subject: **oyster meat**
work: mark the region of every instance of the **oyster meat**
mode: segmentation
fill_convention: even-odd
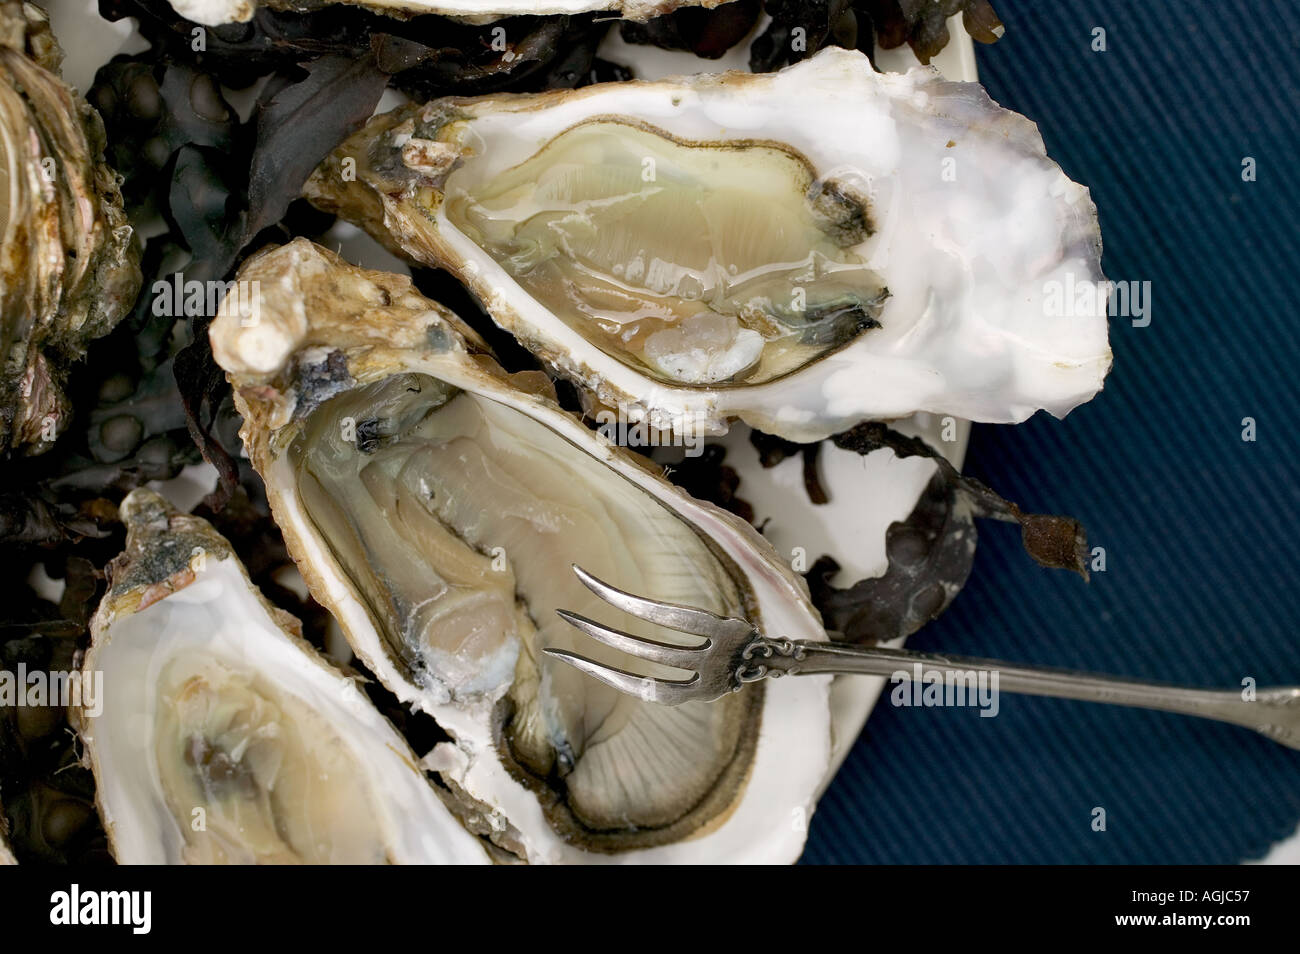
[[[257,317],[220,314],[209,330],[215,357],[234,385],[247,451],[266,483],[273,513],[313,595],[336,616],[358,656],[398,696],[432,714],[453,738],[426,759],[458,796],[465,816],[489,820],[487,835],[505,834],[528,861],[627,860],[680,861],[793,861],[801,851],[808,814],[828,766],[830,746],[829,680],[819,676],[747,687],[715,703],[664,707],[623,695],[540,653],[561,646],[622,666],[627,659],[584,638],[554,614],[561,607],[671,642],[681,636],[617,614],[582,587],[569,568],[576,562],[626,590],[753,619],[765,633],[825,638],[803,582],[747,523],[670,485],[650,466],[556,406],[547,377],[537,372],[506,376],[474,333],[453,315],[416,293],[406,277],[360,270],[302,239],[249,259],[238,278],[260,291]],[[647,666],[648,675],[681,675]]]
[[[34,454],[49,448],[71,414],[63,388],[69,366],[84,355],[87,342],[108,332],[132,305],[140,285],[139,250],[122,208],[118,176],[102,161],[106,137],[98,114],[56,73],[62,56],[49,29],[48,17],[33,4],[0,0],[0,270],[0,454],[15,449]]]
[[[995,104],[978,84],[945,81],[931,68],[881,75],[860,52],[831,48],[775,74],[725,73],[534,94],[445,99],[403,107],[373,120],[326,159],[306,186],[310,200],[361,225],[394,250],[453,272],[475,292],[495,320],[558,372],[585,386],[597,400],[659,427],[717,433],[735,416],[769,433],[801,441],[818,440],[866,419],[889,419],[923,411],[993,422],[1021,421],[1041,408],[1060,416],[1097,393],[1110,366],[1097,215],[1086,188],[1070,181],[1048,157],[1034,123]],[[1102,306],[1082,315],[1052,303],[1086,288]]]
[[[122,863],[486,863],[489,859],[481,841],[466,831],[444,805],[402,737],[371,703],[354,678],[344,675],[300,637],[297,620],[269,604],[254,587],[226,541],[201,519],[179,514],[152,490],[132,491],[120,508],[128,529],[127,549],[111,566],[112,585],[92,623],[93,642],[83,662],[83,685],[102,677],[101,698],[83,701],[76,713],[89,762],[96,779],[98,805],[115,858]]]

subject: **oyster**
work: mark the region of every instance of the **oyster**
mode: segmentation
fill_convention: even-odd
[[[5,812],[2,804],[0,804],[0,866],[17,864],[17,861],[10,848],[7,841],[8,829]]]
[[[715,703],[665,707],[624,696],[541,654],[543,647],[568,647],[619,664],[618,654],[586,641],[553,612],[563,607],[670,641],[682,637],[615,614],[581,586],[569,568],[575,562],[628,590],[753,619],[769,634],[824,637],[804,584],[747,523],[668,484],[655,469],[556,406],[545,374],[505,375],[475,334],[450,313],[416,293],[407,277],[360,270],[302,239],[251,258],[237,276],[258,295],[257,315],[220,314],[209,330],[215,357],[234,385],[246,449],[265,482],[274,515],[313,595],[336,616],[357,654],[394,693],[434,716],[455,741],[438,746],[427,759],[492,838],[505,831],[527,861],[625,859],[664,861],[792,861],[802,849],[807,816],[827,769],[831,739],[827,679],[814,677],[746,688]]]
[[[56,75],[62,55],[50,33],[47,16],[32,4],[2,0],[0,8],[0,229],[3,234],[0,272],[0,453],[18,448],[33,454],[49,448],[71,413],[63,388],[69,364],[83,357],[88,341],[109,332],[131,305],[140,286],[139,251],[123,211],[118,176],[103,163],[104,133],[98,114]]]
[[[306,185],[310,200],[361,225],[396,251],[452,271],[476,293],[495,320],[558,372],[584,385],[598,400],[658,427],[717,433],[731,417],[793,440],[815,441],[859,422],[925,411],[993,422],[1021,421],[1040,408],[1061,416],[1096,393],[1111,363],[1104,309],[1054,315],[1053,291],[1089,290],[1105,306],[1096,212],[1085,188],[1070,181],[1048,157],[1033,123],[994,104],[978,84],[945,81],[931,68],[878,75],[862,53],[831,48],[775,74],[726,73],[535,94],[446,99],[402,108],[373,120],[326,159]]]
[[[300,638],[297,620],[270,605],[253,586],[226,541],[201,519],[179,514],[154,492],[139,488],[120,507],[128,529],[127,549],[112,565],[112,585],[92,623],[93,641],[82,667],[83,686],[102,686],[96,698],[84,699],[75,713],[97,785],[97,800],[114,855],[120,863],[482,863],[489,860],[480,841],[462,827],[443,804],[402,738],[366,697],[355,679],[345,676]]]
[[[425,14],[436,14],[477,23],[490,22],[503,17],[524,15],[533,16],[577,14],[598,11],[610,11],[626,19],[644,21],[686,6],[715,7],[730,0],[339,0],[333,3],[328,0],[198,0],[168,0],[176,12],[192,21],[211,26],[251,20],[258,7],[297,11],[337,5],[360,6],[373,11],[401,17]]]

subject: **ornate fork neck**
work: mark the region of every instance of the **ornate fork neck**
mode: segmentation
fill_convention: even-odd
[[[757,633],[753,639],[740,650],[734,670],[735,690],[739,690],[743,685],[788,674],[795,674],[801,671],[800,664],[807,659],[810,642],[781,638],[770,638]]]

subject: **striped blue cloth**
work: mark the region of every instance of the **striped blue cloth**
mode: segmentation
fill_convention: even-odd
[[[971,581],[946,615],[912,640],[913,647],[1097,670],[1210,687],[1300,683],[1298,459],[1300,280],[1300,14],[1289,0],[1053,0],[994,0],[1008,34],[978,53],[981,77],[995,100],[1039,122],[1050,153],[1073,179],[1089,185],[1101,216],[1105,271],[1111,280],[1151,282],[1150,326],[1111,319],[1115,368],[1103,394],[1061,423],[1046,417],[1016,428],[976,426],[966,469],[1029,509],[1074,514],[1106,552],[1106,570],[1087,585],[1067,573],[1040,570],[1022,553],[1013,527],[984,524]],[[1174,715],[1004,694],[997,718],[980,719],[975,709],[907,709],[880,704],[813,819],[805,863],[1230,863],[1261,856],[1300,824],[1300,754],[1235,728]],[[1244,158],[1255,159],[1256,181],[1242,181]],[[1241,439],[1246,417],[1256,421],[1257,441]],[[1091,49],[1096,27],[1105,29],[1106,52]],[[1105,831],[1091,825],[1097,807],[1105,809]]]

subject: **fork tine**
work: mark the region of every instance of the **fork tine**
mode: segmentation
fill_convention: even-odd
[[[640,675],[602,664],[565,650],[546,648],[543,652],[572,666],[612,688],[647,702],[666,705],[677,705],[689,700],[700,678],[695,672],[687,680],[664,680]]]
[[[677,646],[634,635],[599,624],[584,616],[562,609],[557,609],[556,613],[567,622],[595,640],[631,655],[648,661],[682,669],[692,670],[705,659],[704,653],[712,646],[711,640],[695,647]]]
[[[706,610],[644,598],[619,589],[598,579],[576,564],[572,564],[572,569],[584,585],[603,600],[628,614],[665,627],[714,640],[742,638],[753,633],[753,626],[744,619],[720,616]]]

